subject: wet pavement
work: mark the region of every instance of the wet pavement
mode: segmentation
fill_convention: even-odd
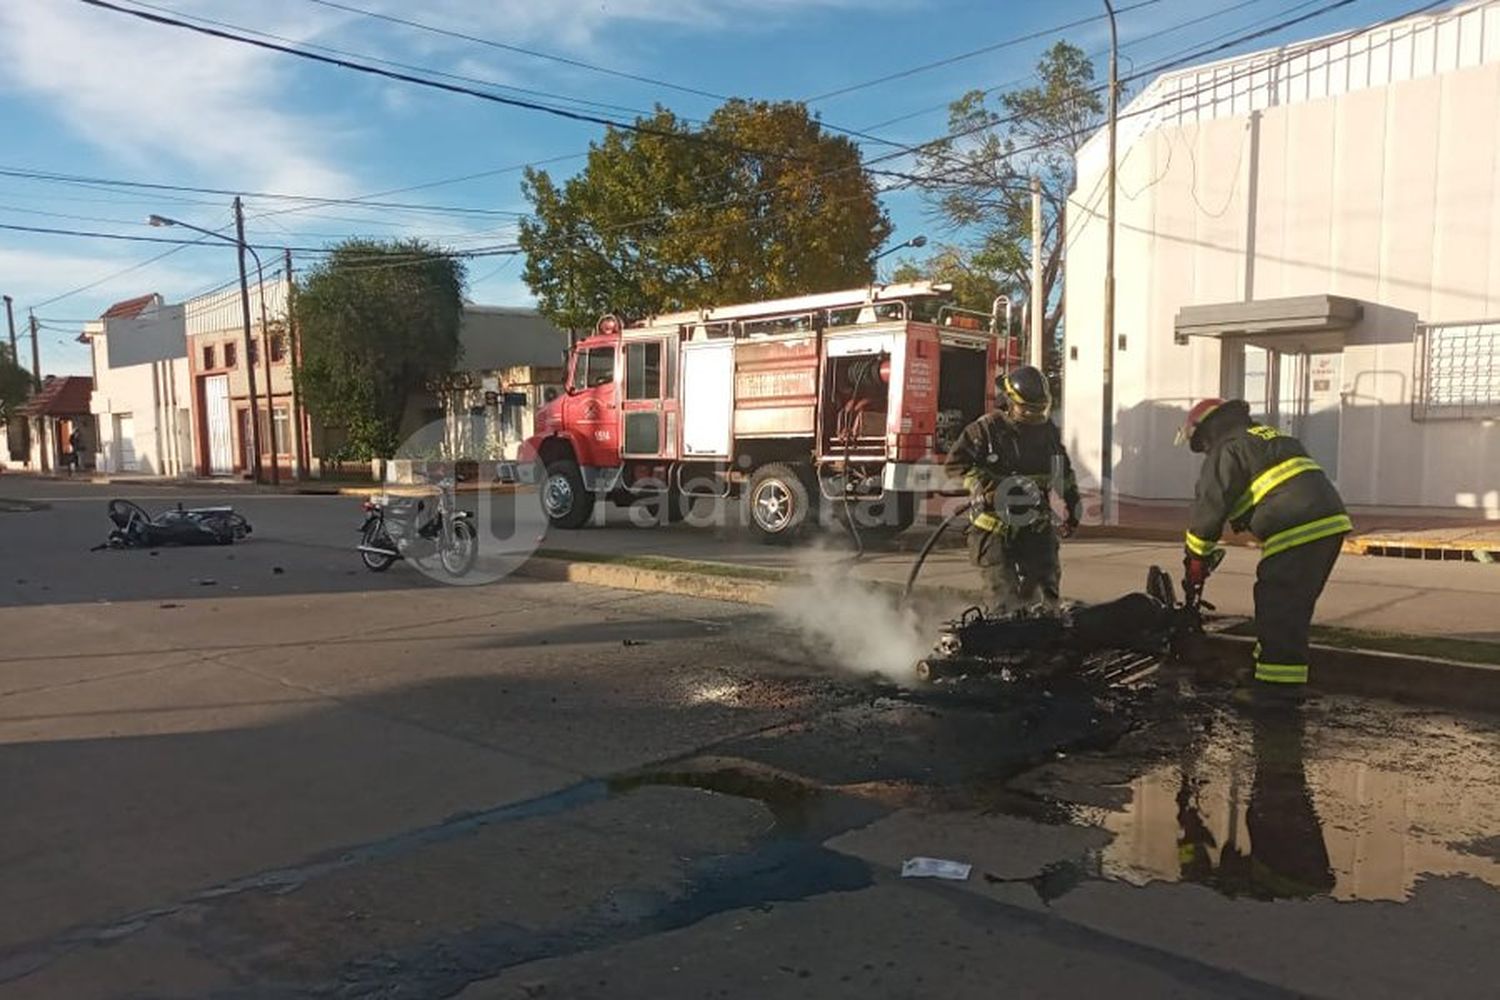
[[[0,792],[11,807],[0,829],[0,997],[692,997],[1075,996],[1492,996],[1500,968],[1491,940],[1500,912],[1500,718],[1345,697],[1267,709],[1171,670],[1129,690],[1063,678],[905,687],[832,668],[838,658],[773,617],[726,604],[534,582],[447,589],[388,577],[374,590],[297,587],[147,602],[105,590],[110,603],[0,606]],[[963,883],[901,879],[901,861],[920,854],[972,864]]]

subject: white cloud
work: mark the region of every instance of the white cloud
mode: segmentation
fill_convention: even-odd
[[[73,132],[135,170],[160,174],[185,167],[237,186],[338,194],[352,189],[350,179],[333,164],[333,152],[327,145],[328,124],[286,109],[294,100],[283,56],[90,7],[39,0],[19,3],[0,3],[0,77],[13,89],[39,96]],[[275,32],[303,34],[316,30],[316,23],[275,25],[268,16],[274,4],[256,4],[261,15],[250,20]],[[250,6],[238,12],[249,17]]]
[[[142,258],[138,256],[23,250],[0,247],[0,273],[9,276],[11,287],[7,288],[19,304],[42,301],[140,263]],[[227,255],[220,268],[207,270],[165,261],[105,281],[82,297],[39,310],[40,314],[59,314],[71,317],[79,316],[83,301],[111,302],[155,291],[169,298],[233,268],[233,260]],[[82,313],[88,315],[101,309]]]

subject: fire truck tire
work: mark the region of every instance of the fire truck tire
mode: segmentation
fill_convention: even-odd
[[[748,490],[749,523],[752,530],[761,542],[771,544],[786,544],[794,540],[811,519],[813,512],[811,491],[805,478],[793,466],[781,463],[770,463],[757,469],[753,475]]]
[[[585,488],[578,465],[573,460],[561,459],[548,463],[541,491],[542,505],[550,524],[555,527],[569,530],[581,528],[588,522],[593,512],[595,496]]]

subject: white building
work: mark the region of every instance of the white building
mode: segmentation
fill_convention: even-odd
[[[193,470],[193,447],[190,387],[183,306],[167,306],[160,295],[152,294],[114,304],[97,320],[87,323],[79,339],[91,346],[94,377],[90,408],[99,438],[95,447],[97,470],[111,474],[190,475]]]
[[[1355,509],[1500,516],[1500,163],[1500,0],[1485,1],[1162,75],[1120,111],[1118,150],[1113,485],[1121,500],[1181,502],[1191,496],[1198,457],[1171,446],[1173,432],[1195,399],[1217,395],[1246,397],[1258,417],[1302,438]],[[1078,153],[1078,186],[1068,204],[1065,362],[1066,438],[1082,476],[1097,484],[1101,466],[1101,392],[1107,140],[1102,130]]]

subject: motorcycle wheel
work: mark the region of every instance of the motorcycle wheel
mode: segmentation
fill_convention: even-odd
[[[363,545],[389,549],[395,547],[387,535],[381,522],[376,521],[365,528],[361,540]],[[384,572],[395,562],[395,557],[361,550],[360,555],[365,567],[374,572]]]
[[[448,542],[440,551],[440,560],[445,570],[451,575],[457,577],[467,574],[473,567],[477,558],[477,535],[472,525],[465,519],[454,520]]]

